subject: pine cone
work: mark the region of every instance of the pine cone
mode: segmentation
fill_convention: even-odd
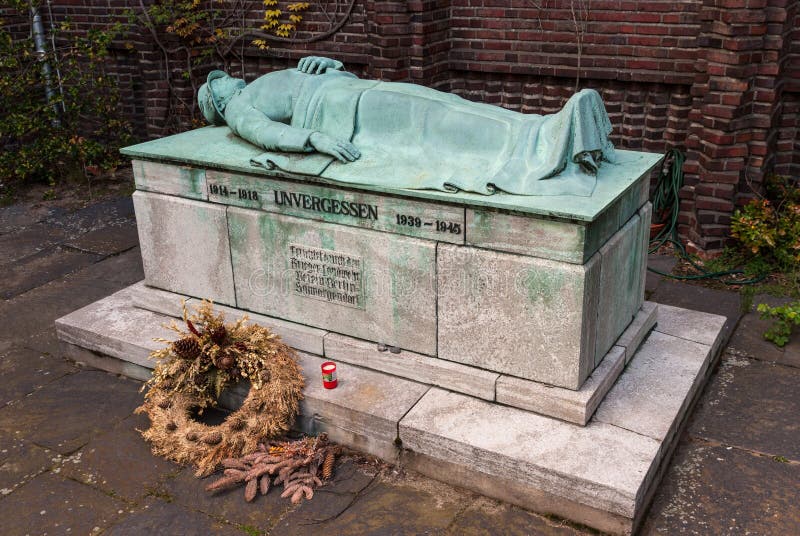
[[[322,470],[322,476],[324,480],[328,480],[332,476],[335,459],[335,453],[333,450],[329,450],[327,453],[323,463]]]
[[[222,345],[224,343],[227,336],[227,332],[224,325],[220,325],[220,326],[210,331],[210,337],[213,342],[218,345]]]
[[[178,357],[189,360],[195,359],[196,357],[200,355],[202,349],[194,337],[186,337],[172,343],[172,347],[173,351]]]
[[[225,353],[218,357],[217,361],[215,364],[219,369],[223,370],[227,370],[232,368],[236,364],[236,360],[232,355]]]

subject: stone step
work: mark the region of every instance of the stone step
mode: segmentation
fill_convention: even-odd
[[[339,363],[339,388],[323,390],[318,372],[324,357],[305,352],[299,354],[307,380],[297,428],[307,433],[327,432],[337,442],[401,464],[426,475],[531,509],[567,518],[607,532],[627,535],[637,528],[709,370],[720,345],[724,317],[665,307],[656,327],[630,361],[586,427],[345,363]],[[134,307],[129,288],[59,319],[56,326],[67,356],[94,366],[145,379],[153,363],[145,358],[150,351],[162,344],[151,341],[152,337],[170,335],[163,327],[171,317]],[[614,366],[620,368],[626,352],[618,350]]]
[[[415,382],[345,364],[338,364],[339,386],[333,390],[325,390],[321,384],[321,365],[323,357],[300,351],[300,363],[306,377],[306,384],[300,417],[296,423],[300,431],[313,435],[325,431],[335,441],[394,462],[399,452],[396,446],[398,422],[427,390],[428,386]],[[132,294],[136,289],[130,287],[56,320],[57,333],[66,356],[80,363],[141,380],[148,380],[155,363],[147,357],[153,350],[163,347],[163,342],[153,341],[157,337],[174,340],[176,333],[163,327],[175,320],[171,317],[133,306]],[[233,408],[245,395],[240,389],[222,400],[223,407]]]
[[[710,373],[710,367],[720,347],[724,317],[670,308],[636,354],[587,425],[583,427],[435,388],[430,389],[400,422],[400,439],[406,451],[403,458],[405,465],[433,477],[538,511],[568,518],[611,533],[629,533],[635,530],[645,511],[692,407]],[[684,320],[688,314],[695,322],[690,324]]]
[[[296,349],[324,356],[331,360],[351,364],[487,400],[496,402],[582,425],[587,423],[642,341],[656,323],[658,307],[655,303],[645,302],[638,314],[580,389],[574,390],[544,384],[404,350],[397,354],[380,351],[375,343],[221,305],[215,305],[216,309],[225,313],[228,320],[233,321],[246,314],[252,322],[270,328]],[[192,307],[199,302],[193,298],[147,286],[142,281],[131,287],[134,306],[172,316],[181,316],[180,301],[184,299],[187,307]]]

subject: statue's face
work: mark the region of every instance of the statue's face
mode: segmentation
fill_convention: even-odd
[[[200,88],[198,92],[198,104],[204,117],[209,124],[218,126],[225,124],[224,118],[219,115],[212,102],[212,95],[207,83],[205,83]]]
[[[222,114],[228,102],[235,93],[246,86],[245,80],[233,78],[224,74],[222,77],[213,79],[209,82],[201,86],[198,92],[198,103],[205,119],[211,124],[216,125],[225,125],[225,120]]]

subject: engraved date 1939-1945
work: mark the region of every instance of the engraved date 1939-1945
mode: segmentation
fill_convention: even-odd
[[[432,227],[438,232],[456,234],[461,234],[462,231],[460,223],[451,222],[439,220],[429,221],[424,221],[419,217],[400,214],[396,214],[396,221],[397,225],[412,227]]]

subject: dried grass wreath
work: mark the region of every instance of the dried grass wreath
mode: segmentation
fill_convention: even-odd
[[[149,387],[144,404],[135,411],[148,414],[152,425],[141,434],[151,444],[153,453],[180,463],[190,463],[197,467],[196,476],[209,475],[223,459],[238,457],[256,450],[261,440],[281,436],[289,430],[298,412],[304,382],[294,351],[266,328],[256,325],[246,325],[246,316],[231,324],[224,324],[224,315],[214,315],[212,303],[204,301],[190,318],[184,304],[183,319],[189,331],[184,331],[174,321],[170,327],[181,336],[175,341],[157,339],[167,345],[149,356],[158,361],[151,378],[142,389]],[[220,392],[242,380],[249,380],[249,392],[241,407],[216,426],[207,425],[192,418],[193,412],[216,406]]]

